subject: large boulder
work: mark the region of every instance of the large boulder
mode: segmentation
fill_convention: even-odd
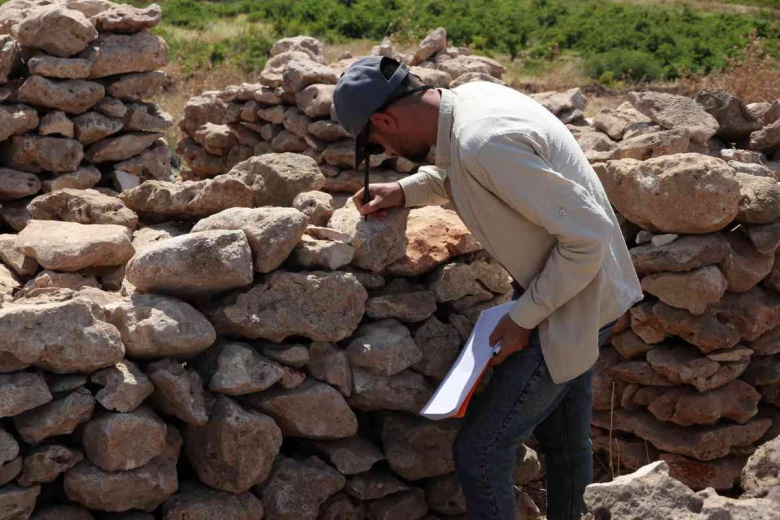
[[[686,153],[660,157],[643,161],[624,159],[597,166],[596,170],[613,205],[627,219],[645,229],[660,232],[698,234],[718,231],[734,220],[739,212],[740,188],[733,169],[720,160],[703,155]]]
[[[83,13],[66,7],[65,3],[55,2],[50,3],[38,2],[12,2],[0,15],[3,24],[20,44],[45,51],[56,56],[69,57],[84,50],[88,44],[98,37],[98,32]]]
[[[172,238],[142,251],[133,257],[127,264],[126,277],[128,281],[142,291],[155,291],[178,295],[189,295],[210,294],[244,286],[252,282],[253,276],[251,250],[245,234],[241,230],[229,231],[216,230],[199,232]]]
[[[268,415],[276,421],[284,435],[289,436],[316,439],[334,439],[351,437],[357,433],[357,419],[341,394],[329,385],[311,380],[307,380],[293,390],[274,389],[248,396],[247,401],[251,406]]]
[[[131,35],[111,34],[103,34],[92,42],[78,57],[92,62],[90,73],[90,78],[99,78],[121,74],[153,71],[166,65],[168,60],[168,46],[163,39],[147,32],[140,32]]]
[[[229,176],[219,176],[215,178],[202,181],[168,182],[150,180],[133,189],[122,192],[120,199],[146,222],[160,222],[183,219],[192,220],[207,217],[232,207],[251,207],[253,203],[253,192],[251,188],[239,180]]]
[[[253,339],[262,338],[279,343],[289,336],[305,336],[315,341],[339,341],[348,337],[355,331],[363,316],[367,293],[355,276],[349,273],[305,272],[301,273],[274,272],[263,281],[250,288],[233,293],[210,305],[208,314],[219,333]]]
[[[739,98],[722,89],[703,89],[695,96],[695,102],[716,119],[719,125],[717,136],[728,142],[738,142],[748,137],[753,132],[762,128],[762,123],[755,115],[750,112],[744,102]]]
[[[191,358],[201,353],[215,342],[216,332],[208,320],[198,311],[187,303],[171,297],[149,294],[133,294],[130,298],[121,300],[107,308],[107,320],[118,328],[121,334],[128,357],[140,359],[154,359],[166,357],[181,358]]]
[[[288,208],[265,207],[263,208],[231,208],[201,220],[192,228],[192,232],[197,232],[211,230],[228,230],[241,229],[246,235],[253,254],[255,272],[266,273],[276,270],[286,259],[301,239],[306,229],[307,221],[306,216],[296,209]]]
[[[64,111],[73,114],[80,114],[92,108],[105,94],[105,89],[100,83],[82,80],[53,80],[40,76],[32,75],[20,87],[18,93],[19,100],[37,106]]]
[[[138,218],[136,214],[125,206],[119,199],[104,194],[95,190],[84,190],[64,189],[39,196],[27,205],[32,219],[39,220],[56,220],[86,224],[114,224],[124,226],[133,230],[137,224]]]
[[[132,234],[127,227],[111,224],[98,224],[86,225],[78,223],[42,220],[31,220],[18,236],[16,247],[19,252],[32,257],[44,268],[59,271],[73,272],[90,267],[104,267],[124,264],[133,256],[134,250],[131,244]]]
[[[718,121],[693,100],[684,96],[649,91],[629,93],[629,99],[636,109],[666,129],[681,128],[688,130],[692,140],[705,145],[719,130]]]
[[[95,305],[83,300],[73,299],[68,301],[35,305],[17,305],[0,310],[0,352],[5,352],[26,363],[33,363],[42,368],[56,373],[89,372],[112,365],[122,360],[125,352],[118,329],[104,321],[104,313]]]
[[[243,493],[267,478],[282,442],[282,433],[272,419],[259,413],[244,409],[231,399],[225,396],[218,396],[212,405],[208,422],[203,425],[188,425],[186,432],[186,449],[188,458],[202,482],[214,488],[233,493]]]
[[[325,184],[325,178],[314,160],[303,155],[290,153],[276,153],[252,157],[234,166],[227,175],[239,179],[254,190],[254,206],[269,206],[290,207],[297,195],[304,192],[320,190]]]

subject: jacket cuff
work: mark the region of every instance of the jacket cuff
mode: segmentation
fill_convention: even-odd
[[[405,195],[405,207],[412,207],[425,206],[427,203],[428,192],[429,188],[422,173],[418,173],[404,177],[398,181]]]
[[[525,329],[530,330],[535,328],[550,315],[543,307],[538,305],[532,300],[530,291],[526,291],[518,300],[516,304],[512,307],[508,313],[510,317],[516,324]]]

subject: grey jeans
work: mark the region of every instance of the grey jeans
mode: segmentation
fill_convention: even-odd
[[[457,477],[466,497],[469,520],[515,520],[515,500],[513,486],[513,474],[522,444],[532,433],[536,438],[547,465],[547,519],[552,520],[579,520],[584,509],[583,496],[585,487],[592,482],[593,466],[590,433],[592,397],[592,370],[564,384],[553,384],[542,354],[538,334],[535,330],[528,347],[510,356],[494,370],[491,380],[484,392],[473,399],[468,408],[453,448]],[[607,340],[613,323],[600,331],[599,345]]]

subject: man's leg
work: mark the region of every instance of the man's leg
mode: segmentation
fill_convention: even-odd
[[[586,486],[592,482],[593,474],[593,462],[590,435],[592,396],[592,369],[569,383],[569,386],[562,401],[536,429],[533,434],[539,443],[540,451],[544,454],[547,474],[547,520],[579,520],[584,509],[583,494]]]
[[[482,394],[474,398],[469,406],[453,448],[457,477],[466,497],[469,520],[515,520],[515,503],[512,476],[517,462],[518,448],[563,399],[568,384],[555,385],[552,381],[544,361],[537,335],[535,333],[531,343],[523,350],[509,357],[494,370],[490,383]]]

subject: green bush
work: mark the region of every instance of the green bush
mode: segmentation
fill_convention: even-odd
[[[605,53],[592,56],[587,62],[587,69],[590,77],[608,84],[612,83],[616,80],[631,81],[635,82],[644,81],[651,82],[663,78],[663,67],[656,57],[644,51],[628,50],[612,50]]]

